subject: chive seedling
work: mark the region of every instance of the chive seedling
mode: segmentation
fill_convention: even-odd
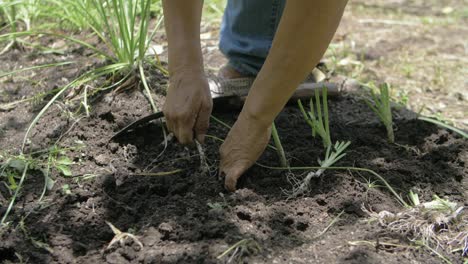
[[[294,187],[292,192],[288,194],[288,198],[294,198],[304,194],[309,190],[310,182],[313,178],[320,177],[328,168],[333,166],[337,162],[343,158],[347,154],[343,152],[347,149],[347,147],[352,143],[348,141],[346,142],[336,142],[334,146],[329,146],[326,151],[325,158],[323,161],[319,159],[318,162],[320,166],[319,170],[308,173],[304,180],[300,182],[295,181],[299,185]]]
[[[378,96],[375,92],[371,90],[371,95],[373,100],[373,104],[370,100],[365,100],[366,103],[379,118],[384,125],[387,131],[387,135],[389,143],[394,143],[395,141],[394,137],[393,124],[391,108],[389,92],[389,86],[386,82],[379,87],[380,93]]]
[[[275,123],[273,121],[272,126],[272,135],[273,139],[276,149],[278,156],[280,160],[280,165],[283,167],[289,167],[289,164],[285,154],[284,149],[281,142]]]
[[[312,97],[310,100],[310,111],[306,112],[300,100],[298,100],[298,104],[300,109],[303,114],[306,121],[312,129],[312,134],[315,138],[317,134],[321,137],[325,148],[329,148],[332,144],[330,134],[328,112],[327,94],[327,90],[324,86],[322,89],[323,115],[322,112],[322,105],[320,99],[319,91],[315,89],[315,110],[314,107],[314,101]]]

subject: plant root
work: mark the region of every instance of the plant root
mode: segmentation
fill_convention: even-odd
[[[321,177],[326,170],[341,159],[347,154],[343,153],[350,144],[350,142],[337,142],[333,147],[331,146],[328,147],[323,161],[319,160],[318,162],[321,168],[316,171],[312,171],[308,173],[306,177],[301,181],[296,178],[290,174],[288,174],[288,182],[292,183],[293,187],[292,191],[284,191],[288,198],[286,199],[291,199],[296,198],[307,193],[310,188],[310,183],[313,178]]]
[[[419,241],[424,245],[430,247],[434,246],[436,248],[441,247],[446,250],[455,251],[462,251],[462,255],[466,256],[468,252],[468,215],[463,212],[464,206],[457,207],[457,204],[437,197],[432,201],[420,204],[414,207],[405,209],[397,213],[393,213],[386,211],[382,211],[378,213],[369,210],[363,206],[362,210],[368,214],[372,220],[378,221],[380,225],[394,233],[403,234],[412,241]]]
[[[197,148],[198,153],[200,158],[200,170],[202,174],[207,174],[207,173],[212,176],[213,176],[216,171],[217,170],[212,168],[214,167],[210,165],[204,149],[201,143],[199,143],[196,139],[195,141]]]

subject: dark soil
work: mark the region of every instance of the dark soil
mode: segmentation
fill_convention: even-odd
[[[216,169],[220,142],[210,138],[206,142],[205,151],[212,170],[205,172],[201,171],[199,156],[195,147],[184,147],[170,141],[164,153],[163,134],[159,125],[154,123],[143,126],[114,142],[109,141],[112,134],[131,121],[150,112],[145,98],[138,90],[115,95],[107,94],[95,102],[92,117],[82,119],[77,123],[67,117],[63,111],[50,111],[39,123],[33,134],[30,149],[41,149],[56,141],[62,135],[61,147],[73,147],[81,140],[87,147],[69,151],[67,155],[77,163],[73,166],[74,178],[57,177],[57,183],[41,203],[37,203],[43,184],[40,174],[30,176],[10,218],[11,228],[3,232],[0,244],[0,258],[6,263],[101,263],[216,263],[225,261],[215,258],[230,246],[243,239],[254,239],[262,250],[256,254],[242,256],[243,261],[251,263],[441,263],[440,259],[423,250],[357,246],[349,245],[351,241],[364,240],[376,242],[391,239],[403,245],[410,245],[405,238],[386,233],[376,225],[366,223],[367,215],[360,209],[363,204],[376,211],[387,210],[396,212],[402,208],[389,191],[383,188],[366,189],[366,180],[374,181],[371,175],[329,170],[322,178],[314,180],[309,194],[302,198],[287,200],[282,190],[291,188],[286,171],[270,170],[257,166],[248,171],[239,184],[239,190],[232,194],[226,193],[217,175]],[[415,119],[412,113],[404,109],[395,111],[396,140],[399,145],[387,144],[385,130],[374,115],[358,97],[350,95],[329,100],[332,136],[334,140],[348,140],[352,142],[346,156],[338,165],[368,168],[379,173],[404,196],[412,188],[418,190],[422,200],[429,200],[434,193],[466,205],[468,142],[450,132]],[[311,136],[311,131],[295,106],[289,106],[278,116],[277,125],[292,166],[315,166],[324,153],[321,141]],[[123,245],[117,244],[107,248],[114,235],[105,221],[138,236],[144,246],[143,250],[129,240]],[[259,162],[266,165],[277,166],[278,162],[275,151],[267,150]],[[228,130],[214,121],[208,134],[224,139]],[[229,124],[234,122],[236,114],[232,112],[217,112],[213,114]],[[329,231],[319,238],[314,238],[343,210],[340,220]],[[2,123],[22,111],[18,108],[1,116]],[[149,176],[142,173],[147,172],[175,172],[164,176]],[[65,195],[61,186],[66,183],[70,185],[71,194]],[[448,254],[456,262],[461,262],[460,256]],[[7,134],[17,127],[6,125]],[[20,142],[22,132],[12,139]],[[79,177],[91,173],[89,179]],[[304,172],[294,172],[299,178]],[[19,227],[24,220],[24,231]],[[3,142],[1,147],[9,149]]]

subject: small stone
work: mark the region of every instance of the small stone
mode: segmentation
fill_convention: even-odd
[[[129,263],[122,255],[116,252],[114,252],[106,256],[106,259],[107,263],[115,264],[128,263]]]
[[[113,153],[114,153],[118,150],[119,146],[119,144],[117,143],[113,143],[115,142],[109,144],[109,150]]]
[[[163,236],[162,239],[167,239],[169,236],[174,230],[174,228],[172,224],[165,222],[163,223],[162,223],[158,226],[158,230],[162,235]]]
[[[95,156],[95,160],[96,164],[101,166],[108,165],[109,163],[109,158],[108,156],[104,154],[101,154],[96,157]]]
[[[141,241],[145,246],[151,247],[156,244],[161,240],[161,233],[153,227],[150,227],[145,233]]]

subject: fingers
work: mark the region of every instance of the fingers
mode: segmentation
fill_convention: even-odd
[[[196,138],[200,143],[203,143],[207,131],[209,127],[209,121],[212,109],[212,104],[210,100],[210,102],[202,105],[197,116],[194,116],[196,112],[184,113],[179,112],[174,115],[170,111],[165,111],[166,123],[168,130],[173,133],[181,144],[189,144],[193,143],[194,133]]]
[[[167,126],[169,131],[172,132],[177,139],[180,143],[185,145],[193,143],[193,128],[195,121],[195,117],[192,115],[183,115],[179,113],[178,115],[174,116],[169,115],[166,119]]]
[[[212,103],[211,101],[208,103],[202,104],[200,111],[197,118],[194,129],[197,141],[203,144],[204,142],[205,136],[209,127],[209,122],[212,110]]]
[[[195,122],[195,118],[188,117],[184,112],[178,111],[174,111],[172,105],[166,103],[163,110],[166,121],[166,125],[169,132],[173,133],[179,142],[183,144],[190,144],[193,140],[193,131],[192,127]],[[194,121],[190,122],[190,120],[191,119]],[[192,123],[192,126],[189,124]]]
[[[238,180],[250,166],[249,162],[242,161],[238,161],[230,167],[228,168],[221,169],[221,175],[225,177],[225,189],[231,192],[235,192],[237,183]]]
[[[176,137],[181,144],[186,145],[193,143],[193,123],[195,122],[190,122],[188,125],[187,122],[180,121],[182,122],[178,122],[178,124],[175,129],[174,133]]]

